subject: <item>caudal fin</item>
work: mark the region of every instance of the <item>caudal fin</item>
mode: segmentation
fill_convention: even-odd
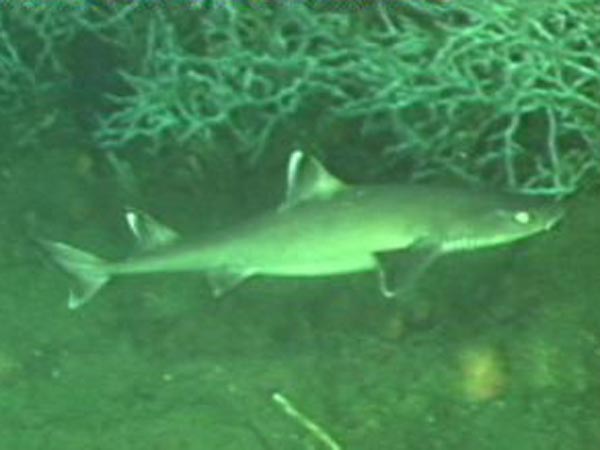
[[[60,242],[47,241],[43,240],[39,242],[50,254],[58,265],[69,274],[75,278],[77,282],[77,289],[69,291],[68,306],[71,309],[76,309],[88,302],[101,288],[105,284],[109,281],[110,275],[108,271],[106,262],[100,258],[94,255]]]

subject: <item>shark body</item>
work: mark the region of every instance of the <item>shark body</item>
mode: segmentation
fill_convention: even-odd
[[[290,158],[286,200],[280,209],[196,239],[180,239],[176,233],[143,214],[131,211],[126,216],[134,234],[144,243],[147,250],[125,261],[107,262],[89,253],[59,242],[43,242],[59,265],[79,281],[78,290],[70,292],[69,308],[76,308],[87,302],[113,276],[144,273],[200,271],[206,273],[215,293],[219,295],[253,275],[288,276],[311,276],[340,274],[379,269],[382,291],[391,296],[394,290],[388,268],[396,259],[409,257],[419,266],[425,267],[439,255],[506,244],[540,233],[553,227],[565,213],[562,204],[522,195],[482,192],[461,189],[411,185],[348,186],[328,173],[316,159],[296,151]]]

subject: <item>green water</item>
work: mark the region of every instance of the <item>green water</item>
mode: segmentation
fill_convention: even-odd
[[[340,448],[346,450],[592,450],[600,446],[600,327],[599,291],[600,212],[597,189],[583,189],[569,204],[567,217],[558,228],[514,246],[443,258],[422,277],[407,299],[387,300],[379,294],[375,273],[325,278],[281,279],[256,277],[223,299],[215,300],[201,274],[135,276],[112,281],[89,305],[72,312],[65,307],[70,281],[39,251],[32,237],[65,241],[110,258],[126,257],[136,250],[122,217],[125,205],[146,210],[187,236],[215,229],[277,206],[284,193],[285,159],[298,143],[308,143],[319,154],[320,138],[340,145],[330,151],[328,165],[362,179],[393,178],[394,168],[377,152],[357,151],[348,139],[353,131],[332,129],[319,136],[303,135],[289,126],[270,136],[269,151],[252,163],[232,150],[233,138],[221,135],[208,143],[199,136],[182,144],[165,136],[159,151],[152,153],[142,139],[108,157],[96,119],[113,113],[116,107],[102,100],[113,82],[102,66],[78,71],[79,83],[62,85],[50,63],[32,86],[40,86],[47,76],[53,87],[28,98],[27,89],[14,91],[23,104],[5,98],[2,128],[5,136],[0,158],[0,450],[149,450],[307,450]],[[74,54],[105,54],[107,48],[88,36],[86,51],[81,50],[82,41],[59,50],[69,55],[67,71],[78,65]],[[130,57],[112,49],[111,70]],[[25,62],[34,60],[27,45],[21,49]],[[200,155],[187,150],[192,146],[206,150]]]

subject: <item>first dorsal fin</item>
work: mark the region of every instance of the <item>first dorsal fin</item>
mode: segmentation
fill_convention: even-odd
[[[346,185],[342,181],[330,174],[320,162],[315,158],[299,150],[295,150],[291,155],[288,163],[286,199],[284,203],[284,207],[294,206],[300,202],[313,199],[326,198],[342,190],[346,189]]]

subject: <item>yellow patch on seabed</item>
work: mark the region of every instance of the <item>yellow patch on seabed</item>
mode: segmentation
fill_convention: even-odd
[[[462,394],[469,400],[474,401],[487,401],[495,399],[503,395],[506,391],[508,383],[508,379],[507,362],[505,356],[497,349],[491,346],[466,349],[460,356],[460,382]]]

